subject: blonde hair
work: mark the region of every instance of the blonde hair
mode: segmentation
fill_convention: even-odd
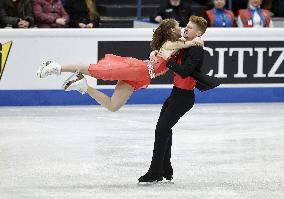
[[[190,21],[198,26],[198,27],[202,33],[206,33],[205,32],[207,28],[208,23],[207,22],[203,17],[195,16],[194,15],[190,17],[189,21]]]
[[[93,0],[85,0],[88,10],[90,19],[92,20],[96,19],[94,18],[99,16],[99,15],[97,11],[96,10],[96,6]]]

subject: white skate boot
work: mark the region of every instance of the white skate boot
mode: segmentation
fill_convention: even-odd
[[[75,72],[75,73],[66,80],[62,86],[65,91],[70,91],[74,90],[79,91],[82,95],[86,93],[87,91],[88,85],[86,80],[84,76],[78,71]]]
[[[55,75],[53,74],[60,75],[61,71],[61,65],[57,63],[52,61],[48,61],[44,59],[42,62],[42,63],[37,72],[37,76],[40,78],[44,78],[50,75]]]

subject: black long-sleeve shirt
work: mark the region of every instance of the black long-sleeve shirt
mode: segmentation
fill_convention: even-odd
[[[179,6],[173,6],[169,3],[163,4],[162,3],[160,7],[154,15],[150,17],[150,19],[152,22],[156,22],[155,19],[155,17],[160,16],[163,18],[161,19],[167,19],[171,18],[177,20],[180,24],[183,28],[184,27],[187,25],[189,18],[191,14],[190,9],[187,5],[182,2],[181,3]]]
[[[99,16],[95,16],[94,20],[91,20],[89,15],[89,11],[86,2],[83,0],[65,0],[65,9],[67,13],[68,13],[70,17],[70,21],[69,23],[70,27],[77,28],[79,27],[79,23],[90,24],[88,23],[93,23],[94,28],[95,27],[98,27],[100,21],[100,17]]]
[[[201,67],[202,67],[203,61],[204,51],[202,47],[198,46],[193,46],[195,47],[188,48],[185,53],[183,58],[181,64],[176,63],[173,59],[170,59],[167,64],[167,67],[173,71],[178,74],[183,78],[186,78],[190,76],[196,70],[200,71]]]
[[[18,23],[20,20],[21,19],[28,21],[29,21],[31,27],[34,23],[34,17],[32,13],[32,5],[30,0],[22,0],[16,4],[9,0],[0,0],[0,22],[4,27],[8,25],[10,25],[14,28],[16,28],[18,27]]]
[[[168,62],[167,65],[168,68],[179,75],[183,78],[186,78],[190,76],[197,80],[197,84],[196,87],[201,91],[205,91],[216,87],[220,85],[219,81],[216,77],[212,77],[201,73],[201,69],[203,62],[204,51],[202,47],[198,46],[187,48],[182,59],[181,64],[176,63],[174,59],[171,58]]]

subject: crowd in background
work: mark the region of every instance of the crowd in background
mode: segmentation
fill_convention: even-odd
[[[36,27],[41,28],[62,28],[66,27],[75,28],[93,28],[98,27],[100,19],[98,12],[97,13],[95,2],[92,0],[63,0],[65,1],[57,0],[0,0],[0,17],[1,27],[22,28]]]
[[[168,1],[161,5],[157,13],[150,17],[150,21],[158,23],[167,18],[173,18],[177,20],[181,26],[185,26],[188,19],[190,15],[195,14],[195,10],[192,9],[192,5],[197,5],[206,6],[208,9],[203,12],[198,14],[206,18],[209,24],[209,27],[273,27],[273,23],[270,17],[276,14],[272,12],[274,11],[273,6],[278,5],[278,0],[232,0],[232,10],[228,10],[228,4],[227,0],[166,0]]]
[[[271,16],[284,16],[280,0],[232,0],[232,10],[228,10],[228,4],[227,0],[161,0],[160,7],[157,12],[150,16],[150,21],[158,23],[167,18],[173,18],[180,22],[180,26],[185,26],[189,18],[192,14],[203,15],[208,21],[210,27],[273,27]],[[27,28],[31,27],[46,28],[62,28],[66,27],[75,28],[94,28],[99,27],[100,19],[94,0],[0,0],[0,27],[11,28]],[[194,13],[193,5],[206,7],[208,9],[201,13]]]

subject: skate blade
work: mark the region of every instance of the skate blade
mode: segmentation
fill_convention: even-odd
[[[149,186],[154,185],[161,184],[162,181],[156,181],[158,180],[151,182],[138,182],[137,184],[140,186]]]
[[[72,83],[73,83],[75,82],[70,81],[65,84],[67,85],[64,85],[63,89],[66,91],[71,91],[73,90],[68,90],[68,89]],[[85,91],[77,90],[79,92],[83,95],[86,93]]]
[[[79,70],[76,70],[75,73],[74,73],[69,77],[66,79],[62,86],[62,87],[65,91],[69,86],[66,85],[69,84],[72,78],[73,79],[75,76],[76,78],[79,73]]]
[[[41,74],[43,69],[43,66],[40,66],[38,70],[36,75],[37,75],[38,78],[42,78]]]
[[[173,184],[175,183],[171,180],[164,180],[160,183],[165,184]]]

